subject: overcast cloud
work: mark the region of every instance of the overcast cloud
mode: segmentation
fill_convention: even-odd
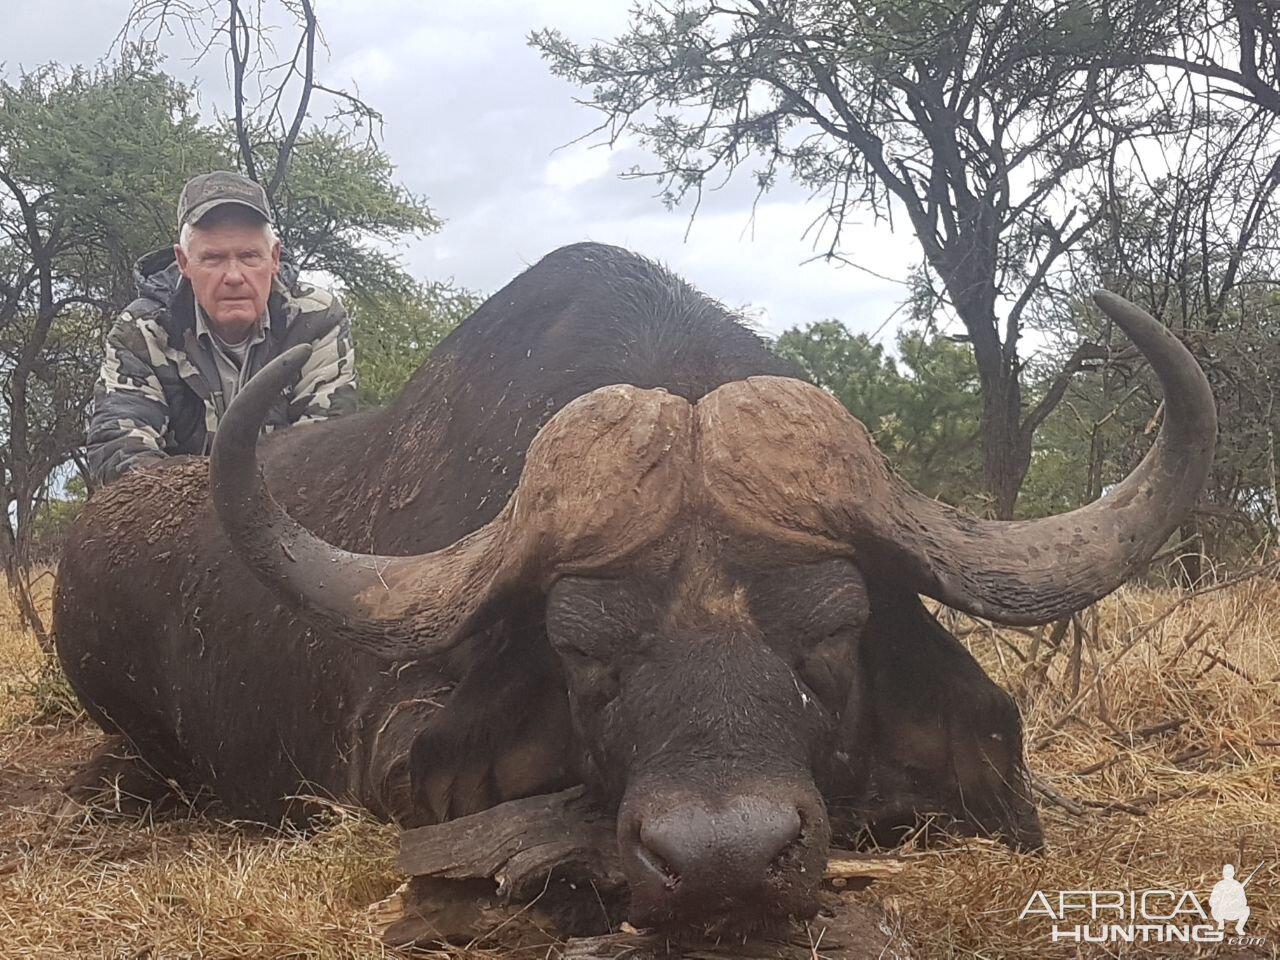
[[[746,308],[769,333],[835,316],[857,332],[881,329],[905,295],[904,287],[852,268],[808,261],[815,253],[814,239],[803,236],[820,209],[796,186],[783,183],[752,210],[754,193],[746,178],[706,197],[691,227],[688,209],[665,210],[648,182],[619,180],[618,173],[647,159],[634,145],[616,150],[585,144],[564,147],[594,126],[599,116],[572,101],[577,89],[554,76],[525,39],[531,30],[554,25],[576,41],[613,37],[625,27],[628,3],[583,0],[319,0],[318,12],[331,52],[319,72],[330,83],[358,86],[361,96],[385,115],[383,143],[407,188],[425,196],[447,224],[440,233],[407,244],[401,253],[414,274],[427,279],[448,279],[490,293],[557,246],[586,239],[617,244],[663,261],[702,290],[735,308]],[[9,74],[53,60],[67,64],[95,62],[107,52],[129,9],[129,0],[1,0],[0,59]],[[858,226],[846,234],[845,249],[859,263],[880,276],[902,281],[919,254],[911,235]],[[201,79],[205,103],[224,100],[220,61],[193,74],[184,45],[172,45],[165,69],[186,80]]]

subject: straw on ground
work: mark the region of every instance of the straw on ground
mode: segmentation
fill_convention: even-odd
[[[1019,855],[989,842],[905,851],[913,866],[875,884],[868,893],[885,904],[921,957],[1048,958],[1086,956],[1165,957],[1170,948],[1135,944],[1103,953],[1049,941],[1046,923],[1017,917],[1034,890],[1174,888],[1208,892],[1228,862],[1246,872],[1264,861],[1249,884],[1250,932],[1269,939],[1259,953],[1221,952],[1222,956],[1276,956],[1280,928],[1280,585],[1263,575],[1188,600],[1173,592],[1127,588],[1058,630],[999,630],[954,617],[948,623],[1022,707],[1049,847],[1046,856]],[[55,788],[100,739],[78,710],[59,674],[42,656],[11,610],[0,603],[0,957],[264,957],[383,958],[368,908],[399,885],[394,869],[395,831],[350,812],[336,811],[327,827],[308,838],[196,818],[158,822],[87,814],[65,805]]]

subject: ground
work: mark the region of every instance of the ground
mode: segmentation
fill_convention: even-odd
[[[902,937],[920,958],[1019,958],[1215,956],[1244,959],[1280,954],[1280,588],[1271,572],[1188,597],[1170,590],[1127,588],[1085,615],[1055,643],[1050,629],[997,631],[959,618],[950,623],[994,676],[1016,695],[1026,717],[1028,750],[1050,847],[1043,856],[1016,854],[991,843],[971,842],[933,850],[906,849],[907,868],[864,893],[884,905]],[[148,818],[79,809],[62,799],[57,788],[102,738],[80,712],[57,671],[0,600],[0,958],[384,958],[368,909],[396,887],[394,830],[337,809],[324,829],[305,838],[202,817]],[[1225,862],[1235,864],[1239,880],[1256,869],[1246,889],[1252,912],[1245,931],[1263,941],[1195,950],[1160,944],[1078,945],[1049,938],[1054,923],[1039,910],[1018,919],[1038,890],[1056,907],[1059,890],[1193,890],[1205,904]]]

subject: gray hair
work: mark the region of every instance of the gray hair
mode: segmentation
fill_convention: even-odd
[[[190,253],[190,240],[197,226],[189,223],[182,225],[178,242],[179,247],[186,253]],[[272,224],[263,220],[262,225],[264,236],[269,246],[273,247],[280,240]]]

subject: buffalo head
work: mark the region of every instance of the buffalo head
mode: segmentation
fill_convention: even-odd
[[[1155,320],[1118,297],[1100,293],[1098,301],[1146,355],[1165,389],[1165,418],[1158,438],[1143,464],[1099,501],[1064,515],[1024,522],[981,521],[919,494],[893,474],[861,425],[824,391],[794,380],[764,376],[726,384],[693,403],[665,392],[617,384],[582,395],[551,417],[529,448],[517,490],[494,520],[443,550],[415,557],[347,553],[315,537],[283,513],[257,476],[255,444],[264,412],[301,366],[307,347],[294,348],[269,366],[238,395],[216,437],[210,487],[224,528],[239,555],[281,598],[336,636],[412,658],[457,652],[513,609],[536,609],[539,627],[517,640],[544,646],[568,703],[572,763],[602,801],[616,807],[619,848],[631,883],[633,914],[643,921],[742,919],[812,913],[838,806],[848,807],[876,837],[902,825],[913,813],[937,812],[970,829],[1034,847],[1040,836],[1025,784],[1019,718],[1012,702],[918,603],[919,593],[973,615],[1008,624],[1047,623],[1113,591],[1161,546],[1199,492],[1210,462],[1217,424],[1206,379],[1188,352]]]

